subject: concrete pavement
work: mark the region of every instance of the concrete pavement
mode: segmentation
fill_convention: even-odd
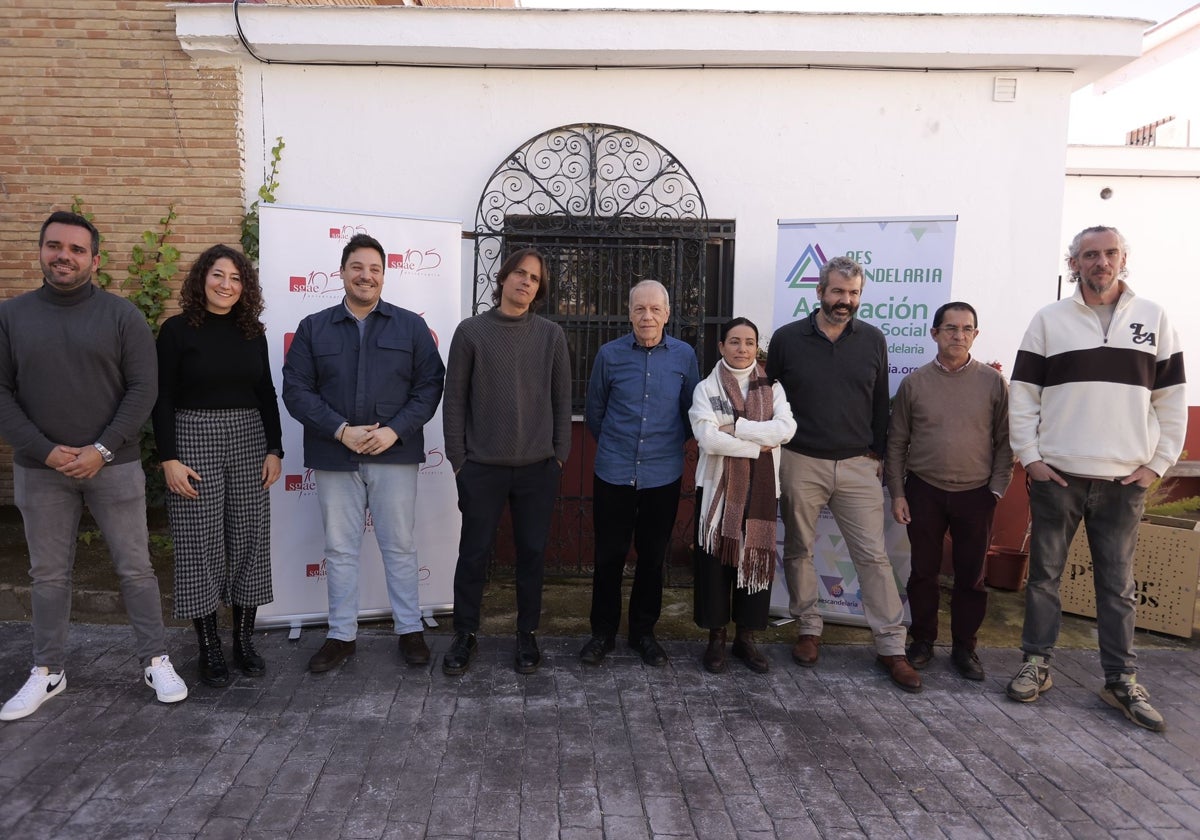
[[[1138,729],[1100,701],[1098,658],[1094,651],[1063,651],[1054,662],[1054,688],[1033,705],[1010,702],[1002,689],[1020,662],[1016,650],[981,650],[988,680],[969,684],[951,670],[947,649],[939,648],[920,695],[903,694],[875,667],[869,647],[829,644],[816,670],[794,667],[786,645],[769,645],[772,672],[756,676],[734,660],[725,675],[708,675],[699,666],[700,643],[666,642],[671,665],[648,669],[622,645],[599,669],[584,669],[575,657],[583,638],[542,639],[546,662],[531,678],[512,673],[512,637],[481,637],[481,651],[465,678],[446,678],[439,667],[449,636],[429,635],[437,659],[429,668],[407,669],[397,658],[395,637],[377,628],[363,630],[355,659],[330,674],[308,675],[304,664],[324,639],[318,629],[291,643],[283,630],[258,634],[269,674],[216,690],[197,683],[191,630],[169,629],[172,658],[193,692],[186,702],[164,707],[142,683],[126,626],[73,625],[70,641],[67,690],[26,720],[0,724],[0,838],[176,838],[679,838],[1200,837],[1200,652],[1144,651],[1141,676],[1169,725],[1164,735]],[[21,685],[29,669],[30,636],[27,624],[3,621],[0,625],[0,693],[5,699]]]

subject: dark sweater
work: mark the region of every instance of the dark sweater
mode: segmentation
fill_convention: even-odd
[[[571,446],[571,375],[567,343],[561,327],[531,312],[515,319],[493,309],[459,323],[450,346],[443,402],[443,422],[447,457],[456,471],[469,459],[478,463],[505,466],[522,466],[553,457],[565,463]]]
[[[89,283],[66,294],[44,286],[0,304],[0,434],[14,449],[14,461],[23,467],[46,468],[45,461],[57,444],[84,448],[99,442],[114,454],[114,464],[140,460],[140,431],[154,404],[157,388],[154,338],[144,318],[132,304]]]
[[[769,380],[782,384],[797,424],[796,433],[784,447],[810,457],[839,460],[873,453],[881,458],[885,456],[889,406],[889,388],[886,338],[877,327],[857,319],[851,320],[833,343],[816,326],[817,309],[808,317],[788,324],[776,330],[770,342],[766,370]]]
[[[160,460],[178,459],[175,431],[175,410],[256,408],[261,413],[268,450],[282,451],[280,415],[268,357],[268,346],[264,334],[248,339],[237,324],[234,315],[219,315],[206,312],[200,327],[190,326],[185,314],[173,316],[162,324],[157,343],[159,370],[159,397],[152,413]]]

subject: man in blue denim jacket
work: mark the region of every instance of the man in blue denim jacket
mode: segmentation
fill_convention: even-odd
[[[628,614],[628,642],[646,664],[660,666],[668,660],[653,634],[661,611],[664,561],[678,506],[684,457],[683,444],[692,435],[688,415],[699,376],[696,354],[691,346],[663,333],[671,311],[666,287],[654,280],[644,280],[631,288],[629,306],[633,333],[602,345],[595,359],[587,393],[586,419],[589,430],[598,442],[594,468],[593,511],[595,547],[590,639],[579,653],[583,664],[598,665],[613,648],[621,616],[623,570],[631,539],[638,554]]]
[[[425,460],[423,426],[433,417],[443,391],[445,369],[427,324],[419,315],[381,300],[386,255],[378,240],[360,233],[345,246],[340,265],[345,294],[343,302],[301,320],[284,365],[283,399],[290,414],[304,425],[304,462],[315,474],[326,542],[325,551],[329,605],[328,636],[323,646],[309,661],[309,670],[322,673],[342,663],[354,653],[357,628],[359,553],[368,507],[383,560],[386,583],[401,655],[409,665],[427,665],[431,656],[423,638],[418,591],[418,565],[414,529],[418,465]]]

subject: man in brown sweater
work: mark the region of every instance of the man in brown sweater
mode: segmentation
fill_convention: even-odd
[[[952,663],[966,679],[983,680],[985,671],[975,653],[976,635],[986,613],[987,595],[983,580],[995,506],[1008,487],[1013,472],[1013,455],[1009,444],[1007,384],[998,371],[971,358],[970,349],[978,333],[975,309],[965,302],[949,302],[935,312],[931,334],[938,348],[935,360],[905,377],[895,396],[888,434],[886,475],[895,521],[908,527],[912,560],[907,592],[912,618],[907,656],[914,668],[922,669],[930,662],[938,632],[939,578],[944,537],[948,529],[953,542],[954,586],[951,601]]]

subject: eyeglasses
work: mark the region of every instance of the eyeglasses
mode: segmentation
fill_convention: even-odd
[[[946,333],[953,336],[961,335],[967,337],[974,335],[977,331],[975,327],[969,326],[964,327],[952,326],[942,326],[934,328],[938,331]]]

